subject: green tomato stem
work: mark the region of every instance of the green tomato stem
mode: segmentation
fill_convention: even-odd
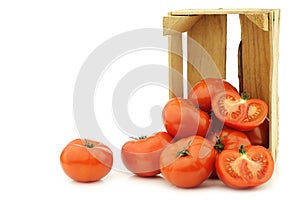
[[[84,142],[85,147],[89,148],[93,148],[94,146],[95,145],[87,141],[87,139],[84,139],[85,143]]]
[[[242,155],[246,154],[246,150],[244,149],[244,145],[241,145],[239,149],[239,153],[244,154]]]
[[[139,140],[146,139],[148,137],[146,136],[140,136],[136,137],[130,136],[132,137],[128,137],[135,140]]]
[[[190,143],[193,141],[190,140],[187,144],[187,145],[183,147],[184,148],[176,153],[176,158],[179,157],[191,156],[190,152],[188,150],[189,145],[190,147]]]

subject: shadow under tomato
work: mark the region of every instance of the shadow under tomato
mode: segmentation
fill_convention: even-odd
[[[132,180],[136,180],[140,181],[138,180],[147,181],[147,180],[152,181],[163,180],[163,178],[160,174],[153,176],[144,176],[146,177],[135,175],[136,174],[131,174],[133,175],[130,175],[128,179]]]
[[[71,185],[96,185],[103,184],[106,182],[103,180],[101,180],[89,182],[81,182],[73,180],[70,180],[69,183]]]

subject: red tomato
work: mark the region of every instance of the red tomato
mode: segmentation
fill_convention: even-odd
[[[60,162],[62,167],[64,171],[68,176],[76,181],[83,182],[90,182],[97,181],[106,176],[110,171],[112,167],[113,161],[113,156],[112,152],[109,147],[99,142],[91,140],[87,140],[75,139],[68,144],[63,150],[60,157]]]
[[[223,151],[224,150],[233,149],[237,149],[242,145],[246,146],[251,145],[251,143],[246,134],[242,132],[225,127],[223,130],[218,133],[213,134],[209,136],[209,138],[215,145],[214,147],[219,153]],[[210,177],[211,178],[215,179],[218,178],[215,169]]]
[[[213,99],[212,108],[217,118],[223,122],[226,126],[242,131],[248,131],[253,129],[263,123],[267,115],[268,111],[268,107],[266,103],[262,100],[258,99],[242,99],[238,93],[230,91],[224,91],[226,92],[215,95]]]
[[[162,115],[165,127],[168,133],[173,136],[176,140],[187,137],[191,136],[198,135],[205,137],[208,131],[210,124],[210,118],[207,113],[196,108],[187,100],[182,98],[171,98],[165,106],[163,110]]]
[[[258,186],[267,182],[272,176],[274,169],[274,161],[271,155],[267,149],[261,146],[249,146],[245,147],[241,146],[240,150],[224,150],[217,156],[215,165],[218,176],[223,183],[230,187],[235,188],[246,188]]]
[[[259,145],[263,146],[267,148],[269,147],[269,120],[267,117],[264,122],[262,124],[250,131],[247,131],[245,132],[249,139],[252,145]]]
[[[216,153],[212,143],[204,138],[200,136],[189,136],[191,137],[184,138],[168,146],[162,153],[160,157],[160,162],[161,172],[164,178],[172,184],[178,187],[187,188],[195,187],[199,185],[207,179],[213,171]]]
[[[211,100],[214,95],[218,93],[223,92],[226,90],[231,90],[237,92],[237,89],[232,85],[226,81],[222,79],[214,78],[207,78],[202,80],[195,84],[191,90],[188,95],[188,98],[194,105],[199,106],[201,110],[208,112],[211,110]]]
[[[246,146],[251,145],[251,143],[246,134],[240,131],[235,130],[228,128],[225,127],[221,132],[222,133],[217,134],[213,137],[213,141],[215,141],[215,149],[219,151],[220,152],[224,150],[231,149],[238,149],[241,145]]]
[[[171,142],[173,138],[169,134],[165,132],[159,132],[147,137],[141,137],[131,141],[126,142],[122,147],[121,154],[122,160],[127,169],[136,175],[145,177],[148,176],[154,176],[160,173],[159,161],[162,150]]]

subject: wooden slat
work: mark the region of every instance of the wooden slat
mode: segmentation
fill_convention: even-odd
[[[169,59],[169,98],[178,97],[183,97],[183,67],[182,46],[182,34],[177,32],[177,34],[173,34],[168,36],[168,47],[169,51],[168,55]]]
[[[250,94],[251,98],[259,98],[264,100],[269,105],[269,111],[268,115],[270,119],[269,140],[269,150],[276,159],[278,146],[278,73],[278,45],[279,23],[279,11],[269,12],[268,31],[265,31],[260,28],[245,15],[240,15],[242,39],[241,58],[239,58],[241,64],[239,73],[241,73],[243,85],[240,88]]]
[[[225,9],[219,8],[221,9],[188,9],[173,11],[169,13],[170,15],[177,16],[183,16],[202,15],[214,15],[231,14],[259,14],[263,13],[267,14],[271,12],[273,10],[269,9],[254,9],[256,8],[250,9]]]
[[[270,150],[272,154],[275,158],[277,158],[278,146],[278,140],[279,130],[278,126],[279,124],[278,101],[278,70],[279,48],[279,37],[280,11],[278,10],[274,10],[274,11],[270,13],[270,53],[271,58],[270,63],[270,86],[269,90],[270,96],[270,104],[269,102],[270,112],[269,114],[270,118],[270,132],[269,136]]]
[[[163,17],[163,34],[166,35],[172,34],[175,32],[185,32],[189,30],[199,19],[202,16],[167,16]]]
[[[208,77],[225,78],[226,74],[226,41],[227,15],[203,15],[199,20],[188,32],[188,71],[187,73],[189,85],[188,92],[190,88],[200,80]],[[207,53],[202,51],[204,50],[199,48],[202,47],[207,51]],[[212,60],[208,57],[211,56]]]

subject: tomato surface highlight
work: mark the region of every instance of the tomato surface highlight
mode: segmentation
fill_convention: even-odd
[[[238,93],[230,91],[226,91],[223,93],[221,93],[214,96],[212,106],[214,113],[219,120],[223,122],[226,126],[242,131],[248,131],[253,129],[263,123],[268,113],[268,106],[263,100],[259,99],[243,99]]]
[[[167,132],[158,132],[150,136],[138,138],[134,139],[135,140],[128,141],[122,146],[121,153],[121,157],[124,164],[127,169],[138,176],[145,177],[154,176],[160,173],[160,164],[159,166],[160,155],[163,150],[173,139]]]
[[[84,140],[80,139],[76,139],[67,144],[61,153],[60,158],[60,162],[63,169],[66,174],[71,178],[76,181],[81,182],[92,182],[97,181],[106,176],[110,171],[112,167],[113,163],[113,154],[111,150],[108,146],[96,141],[87,139]]]
[[[191,136],[197,135],[205,137],[209,129],[210,123],[210,116],[205,112],[197,108],[190,103],[187,99],[179,98],[173,98],[168,101],[163,110],[162,115],[164,125],[168,133],[173,136],[176,140]]]
[[[168,146],[162,153],[160,157],[160,162],[161,172],[164,178],[169,182],[174,185],[178,187],[187,188],[195,187],[199,185],[208,179],[214,168],[215,157],[217,152],[213,147],[212,143],[206,139],[200,136],[191,136],[186,138],[181,139],[174,143]]]
[[[233,188],[249,188],[261,185],[267,182],[272,176],[274,169],[274,161],[271,154],[267,149],[262,146],[257,145],[255,146],[249,146],[245,147],[241,146],[239,150],[224,150],[217,156],[215,166],[217,174],[220,180],[226,185]]]

